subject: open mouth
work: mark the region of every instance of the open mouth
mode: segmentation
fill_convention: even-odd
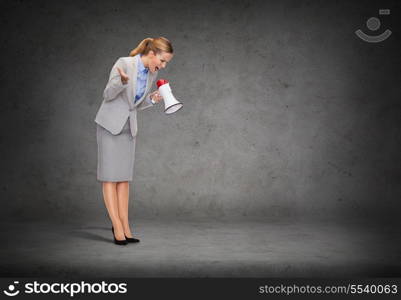
[[[157,67],[155,67],[155,70],[158,71],[160,69]]]

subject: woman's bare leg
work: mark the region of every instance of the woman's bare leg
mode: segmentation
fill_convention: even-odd
[[[122,224],[120,220],[118,207],[117,190],[116,188],[118,183],[114,182],[103,182],[102,186],[103,190],[104,201],[111,221],[114,229],[114,235],[117,240],[125,240],[124,234],[124,230]]]
[[[121,182],[117,183],[117,187],[116,188],[117,192],[118,204],[118,214],[124,230],[124,232],[127,238],[132,238],[132,234],[130,229],[128,216],[129,190],[129,183],[130,182],[126,181],[125,182]]]

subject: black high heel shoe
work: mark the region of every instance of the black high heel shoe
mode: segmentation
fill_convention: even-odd
[[[125,237],[125,241],[128,243],[135,243],[140,242],[140,240],[135,238],[129,238],[124,235]],[[114,229],[112,226],[112,230],[114,236]]]
[[[127,242],[130,243],[135,243],[140,242],[140,240],[135,238],[129,238],[125,236]]]
[[[122,240],[117,240],[114,235],[114,229],[112,226],[112,231],[114,239],[114,243],[118,245],[127,245],[127,243],[128,243],[126,239]]]

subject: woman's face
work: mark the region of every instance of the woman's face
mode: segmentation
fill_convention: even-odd
[[[173,55],[172,53],[163,52],[156,54],[151,50],[147,55],[148,61],[148,66],[149,70],[153,73],[161,69],[165,68],[168,62],[172,59]]]

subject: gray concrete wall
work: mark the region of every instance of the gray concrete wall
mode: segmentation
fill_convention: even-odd
[[[170,81],[175,94],[184,104],[184,109],[172,116],[164,115],[162,105],[140,113],[134,182],[131,186],[131,213],[137,216],[204,216],[217,218],[250,216],[306,219],[313,218],[349,218],[353,217],[386,218],[400,209],[401,190],[400,143],[400,4],[396,1],[331,1],[1,1],[1,120],[1,218],[47,218],[60,220],[103,219],[105,214],[100,185],[96,180],[97,155],[95,117],[111,67],[118,57],[125,56],[145,37],[165,36],[173,42],[176,54],[168,67],[158,75]],[[391,16],[381,16],[381,32],[388,27],[395,33],[387,40],[378,44],[369,44],[357,38],[353,31],[360,28],[368,32],[365,23],[370,16],[378,16],[378,8],[390,8]]]

